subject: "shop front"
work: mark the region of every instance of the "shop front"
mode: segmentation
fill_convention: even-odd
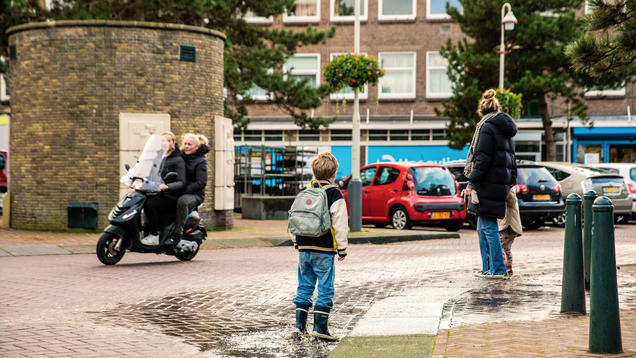
[[[636,163],[636,122],[634,126],[616,127],[600,127],[596,128],[580,127],[575,127],[572,132],[574,153],[573,158],[573,162],[578,163],[590,164],[599,163]]]

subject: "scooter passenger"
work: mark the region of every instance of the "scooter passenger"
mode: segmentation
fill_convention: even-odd
[[[204,199],[208,176],[208,169],[207,160],[205,156],[211,150],[208,146],[208,140],[204,135],[198,134],[188,133],[183,136],[182,147],[182,155],[185,162],[185,174],[186,182],[181,195],[177,200],[175,229],[172,236],[165,242],[165,245],[172,246],[176,245],[181,239],[183,234],[183,226],[188,213],[202,203]]]
[[[177,201],[185,185],[186,174],[185,173],[185,162],[176,140],[176,136],[170,131],[162,132],[162,146],[165,151],[163,159],[160,165],[160,175],[163,180],[169,172],[175,172],[177,175],[177,179],[169,183],[164,183],[160,184],[159,188],[161,192],[147,200],[144,209],[146,215],[145,236],[141,241],[144,245],[159,245],[160,213],[170,211],[174,213],[176,209]]]

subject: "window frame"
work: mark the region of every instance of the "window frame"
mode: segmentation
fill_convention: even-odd
[[[5,74],[0,74],[0,101],[4,102],[6,101],[10,101],[10,93],[8,93],[9,88],[7,84],[7,79]]]
[[[283,23],[319,23],[321,14],[321,0],[315,0],[316,8],[316,16],[291,16],[287,14],[287,11],[284,12],[283,17]]]
[[[432,14],[431,11],[431,2],[435,0],[427,0],[426,3],[426,18],[430,20],[449,20],[451,19],[450,15],[446,14]],[[460,8],[460,14],[463,10],[463,5],[461,10]]]
[[[395,15],[383,15],[382,10],[383,12],[383,0],[378,0],[378,21],[408,21],[416,19],[417,9],[417,0],[412,0],[412,14],[404,15],[405,14]]]
[[[354,99],[354,93],[330,93],[330,100],[334,100],[336,101],[345,99],[346,100]],[[359,100],[368,100],[368,84],[364,84],[364,91],[359,91]],[[337,56],[345,55],[347,52],[335,52],[330,54],[330,62]],[[366,52],[362,54],[367,54]]]
[[[243,18],[247,23],[254,24],[272,24],[273,22],[273,17],[254,16],[248,15],[246,12],[243,16]]]
[[[385,77],[388,72],[387,67],[383,65],[382,60],[382,55],[397,55],[412,54],[413,58],[412,77],[413,89],[413,93],[382,93],[382,82],[384,77],[380,77],[377,88],[378,88],[378,99],[416,99],[417,91],[417,83],[416,79],[417,71],[417,53],[414,51],[394,52],[378,52],[378,60],[381,65],[385,70]],[[394,68],[392,70],[404,70],[410,68],[402,67]]]
[[[426,99],[447,99],[451,97],[453,93],[452,92],[440,92],[432,93],[431,88],[431,79],[430,70],[432,69],[437,70],[441,69],[441,66],[429,66],[429,59],[431,54],[438,54],[439,56],[439,51],[427,51],[426,54]],[[448,70],[448,66],[444,66],[444,69],[446,69],[446,74]],[[449,81],[450,83],[450,78]]]
[[[335,15],[335,0],[330,0],[330,22],[355,22],[355,16],[345,16]],[[360,21],[368,21],[368,0],[359,0],[363,3],[364,15],[360,15]]]
[[[267,93],[269,94],[263,95],[253,96],[250,94],[251,99],[252,99],[257,102],[266,102],[274,99],[274,94],[270,92]],[[267,73],[268,74],[272,74],[273,70],[268,68]],[[258,87],[253,81],[252,84]],[[240,96],[241,99],[243,99],[243,96]],[[251,87],[248,91],[248,93],[251,89]]]
[[[283,67],[283,70],[285,74],[285,79],[289,78],[287,73],[289,69],[292,76],[297,75],[309,75],[314,74],[307,70],[291,70],[288,66],[287,62],[290,58],[295,57],[317,57],[317,66],[315,70],[315,74],[316,78],[315,88],[318,88],[320,86],[321,64],[321,53],[296,53],[288,58]],[[300,71],[296,73],[295,71]]]

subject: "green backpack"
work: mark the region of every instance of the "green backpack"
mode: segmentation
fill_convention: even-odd
[[[312,184],[317,182],[318,188],[311,186],[298,193],[288,213],[288,231],[297,236],[314,237],[319,237],[324,235],[331,230],[331,220],[326,190],[331,187],[336,187],[332,184],[323,186],[318,182],[313,179]]]

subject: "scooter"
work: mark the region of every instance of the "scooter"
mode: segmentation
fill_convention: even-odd
[[[165,149],[160,135],[152,135],[148,140],[137,162],[133,168],[127,168],[128,172],[122,177],[121,182],[127,184],[131,189],[111,211],[108,217],[110,224],[104,231],[97,243],[96,250],[97,257],[104,265],[113,265],[119,262],[127,250],[135,252],[173,255],[181,261],[190,261],[196,256],[203,241],[207,236],[206,229],[200,223],[200,217],[198,213],[200,206],[191,211],[186,218],[184,225],[184,232],[181,240],[174,246],[167,246],[163,243],[173,234],[175,217],[174,213],[165,215],[159,222],[168,223],[159,230],[159,245],[146,245],[141,242],[144,229],[142,221],[143,215],[143,208],[149,196],[158,194],[161,181],[159,168]],[[168,173],[165,179],[168,183],[176,179],[176,173]]]

